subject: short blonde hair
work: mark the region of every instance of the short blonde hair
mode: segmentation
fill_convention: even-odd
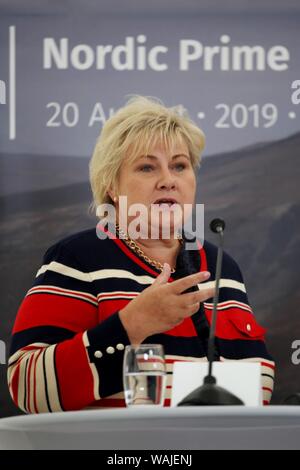
[[[117,188],[119,171],[125,155],[130,150],[130,160],[134,160],[139,156],[148,154],[149,149],[158,142],[161,142],[168,148],[182,139],[187,145],[194,170],[200,166],[201,155],[205,145],[205,136],[201,129],[189,118],[186,112],[182,113],[178,107],[168,108],[156,99],[139,96],[135,96],[128,101],[125,106],[118,110],[116,114],[109,118],[103,127],[95,147],[90,163],[90,180],[94,201],[92,206],[94,210],[99,205],[105,203],[113,203],[107,192],[109,188]]]

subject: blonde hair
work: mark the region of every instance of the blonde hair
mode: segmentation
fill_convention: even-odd
[[[118,112],[108,119],[103,127],[95,147],[90,163],[90,180],[94,201],[91,208],[96,209],[98,205],[105,203],[113,203],[107,192],[109,188],[117,188],[119,171],[125,155],[130,150],[129,159],[133,161],[139,156],[148,154],[149,149],[158,142],[164,144],[168,149],[179,141],[184,141],[187,145],[194,170],[200,166],[201,154],[205,145],[205,136],[199,127],[184,113],[183,115],[178,107],[168,108],[156,99],[139,96],[134,96]]]

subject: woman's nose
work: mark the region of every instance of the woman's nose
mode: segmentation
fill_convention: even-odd
[[[161,189],[166,189],[164,188],[170,189],[174,189],[176,186],[176,180],[174,176],[170,170],[168,169],[166,170],[161,171],[158,182],[158,187]]]

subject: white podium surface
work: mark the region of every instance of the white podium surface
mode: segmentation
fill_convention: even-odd
[[[0,450],[61,449],[152,450],[158,449],[169,450],[220,449],[300,449],[300,406],[269,406],[267,407],[203,407],[119,409],[95,410],[22,416],[0,419]]]

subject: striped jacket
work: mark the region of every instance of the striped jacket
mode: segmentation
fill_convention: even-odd
[[[98,237],[94,228],[68,237],[48,249],[32,287],[27,293],[19,309],[13,329],[8,370],[8,381],[10,393],[16,405],[26,412],[32,413],[77,410],[90,407],[125,406],[122,379],[123,351],[129,340],[118,313],[128,302],[153,283],[159,272],[129,249],[123,240],[115,238],[108,232],[108,237],[102,240]],[[216,334],[216,353],[219,360],[235,359],[261,362],[264,405],[270,402],[273,386],[274,364],[265,346],[264,337],[265,331],[256,321],[249,304],[241,273],[235,261],[225,252],[223,262]],[[198,312],[170,330],[147,338],[144,343],[159,343],[164,345],[168,373],[165,406],[170,404],[173,363],[178,360],[199,361],[207,360],[207,339],[212,310],[212,299],[202,304]],[[207,284],[214,282],[217,248],[205,241],[193,255],[194,270],[211,272],[211,277]],[[183,245],[176,269],[169,282],[174,280],[185,263],[184,258],[189,253]]]

